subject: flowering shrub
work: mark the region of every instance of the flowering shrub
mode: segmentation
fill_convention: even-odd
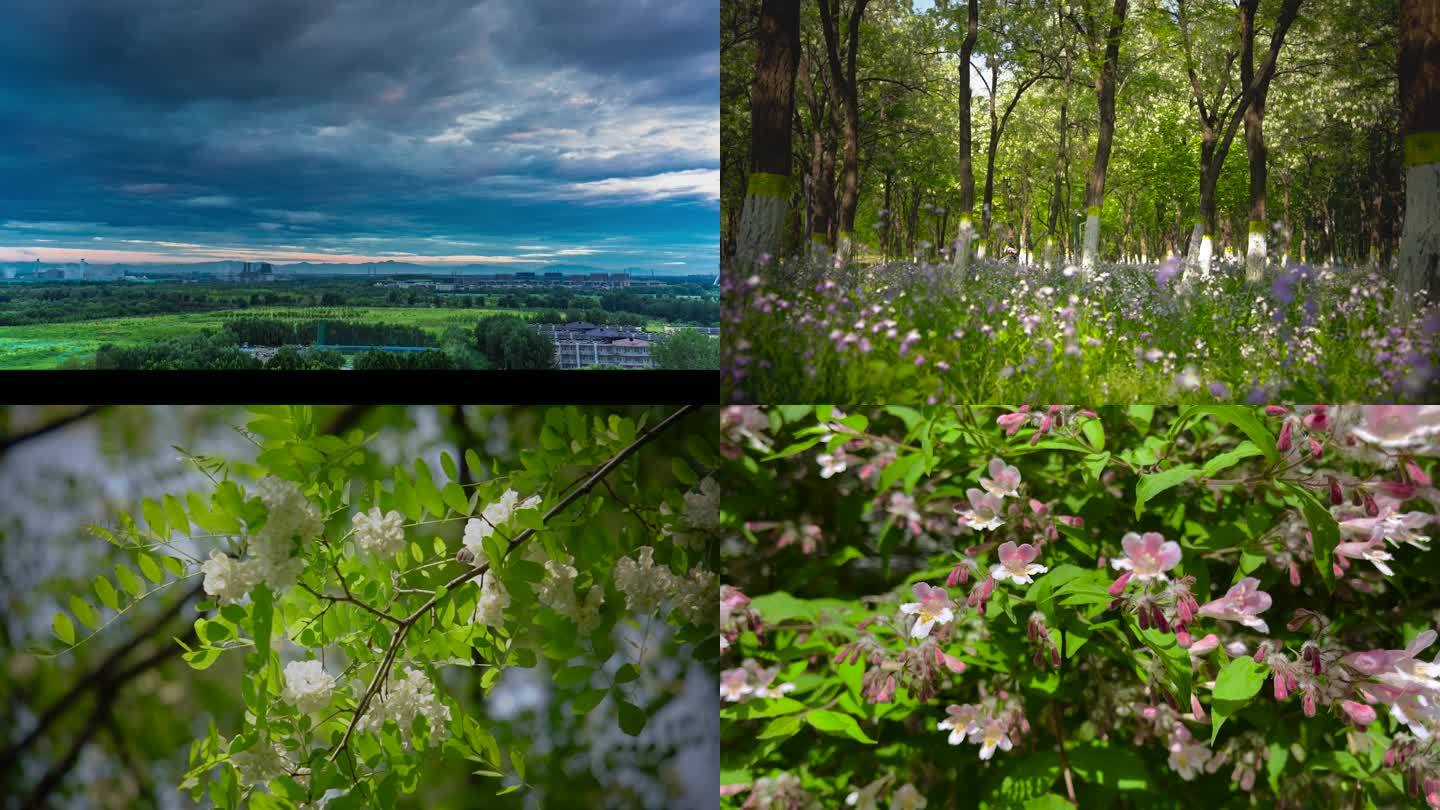
[[[1245,283],[1243,266],[1221,263],[1212,282],[1185,284],[1174,260],[1159,266],[1103,264],[1082,284],[1072,268],[1054,269],[990,261],[975,262],[963,280],[955,266],[922,262],[818,268],[803,261],[785,261],[746,277],[728,276],[724,282],[722,381],[727,402],[989,402],[1021,400],[1210,402],[1231,400],[1261,404],[1278,399],[1364,401],[1427,401],[1440,379],[1439,309],[1432,308],[1402,320],[1391,310],[1393,284],[1375,272],[1354,268],[1289,265],[1260,286]]]
[[[452,688],[488,694],[509,667],[548,671],[566,709],[639,737],[675,689],[654,689],[656,648],[713,666],[716,650],[718,488],[707,472],[719,462],[713,443],[714,414],[686,406],[652,421],[555,407],[545,412],[539,445],[505,466],[468,449],[461,460],[443,452],[437,476],[423,458],[391,468],[380,465],[369,434],[357,429],[344,436],[316,434],[309,408],[259,408],[247,427],[259,450],[254,465],[187,456],[214,482],[212,491],[148,498],[138,518],[122,513],[117,530],[96,530],[135,558],[145,581],[126,564],[94,580],[98,605],[77,594],[52,622],[63,653],[89,640],[137,601],[187,579],[196,579],[207,598],[183,658],[197,671],[243,655],[243,674],[234,684],[246,707],[238,727],[209,727],[191,747],[180,790],[217,807],[386,808],[417,788],[425,767],[442,759],[491,781],[494,796],[528,789],[525,738],[500,739],[448,692]],[[657,458],[658,438],[668,433],[667,445],[686,451]],[[77,632],[76,620],[95,632]]]
[[[772,810],[820,807],[1200,807],[1440,806],[1440,650],[1434,646],[1440,603],[1435,591],[1440,558],[1427,539],[1440,495],[1432,480],[1440,444],[1440,406],[1255,407],[1229,404],[1184,407],[877,408],[848,414],[830,406],[729,407],[722,412],[724,580],[721,587],[723,806]]]

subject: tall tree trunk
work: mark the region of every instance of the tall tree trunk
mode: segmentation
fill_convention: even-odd
[[[1106,39],[1105,57],[1095,80],[1100,117],[1095,156],[1087,186],[1085,233],[1081,266],[1081,279],[1088,277],[1097,261],[1099,242],[1101,208],[1103,201],[1105,179],[1112,144],[1115,121],[1115,86],[1120,40],[1128,7],[1128,0],[1115,0]]]
[[[822,25],[836,105],[842,115],[843,153],[836,239],[837,253],[841,261],[848,261],[851,254],[859,189],[858,168],[859,123],[857,71],[857,59],[860,23],[869,0],[853,0],[848,25],[845,58],[842,66],[837,21],[840,0],[816,0],[820,9]]]
[[[1266,205],[1267,157],[1263,134],[1264,105],[1268,91],[1268,87],[1256,91],[1244,113],[1244,125],[1249,166],[1249,213],[1247,229],[1246,273],[1247,282],[1259,282],[1263,277],[1267,248],[1266,242],[1267,226]],[[1254,82],[1254,19],[1259,0],[1240,0],[1241,76],[1242,88],[1251,86]]]
[[[1060,107],[1058,134],[1058,146],[1051,199],[1046,224],[1047,233],[1042,260],[1045,267],[1054,267],[1056,263],[1056,253],[1059,242],[1056,237],[1062,206],[1062,186],[1066,181],[1066,175],[1068,171],[1068,108],[1070,83],[1072,72],[1072,59],[1068,41],[1064,47],[1064,65],[1062,77],[1062,99]]]
[[[1401,0],[1399,64],[1400,126],[1406,170],[1406,194],[1404,224],[1400,245],[1396,309],[1403,315],[1418,311],[1421,291],[1426,292],[1430,305],[1440,300],[1440,6],[1433,0]]]
[[[970,61],[978,35],[978,0],[968,0],[967,21],[967,32],[962,44],[958,68],[959,99],[958,103],[959,123],[959,173],[960,177],[959,230],[956,248],[956,263],[961,279],[965,276],[971,256],[974,231],[972,220],[974,201],[974,183],[972,163],[972,133],[971,110]]]
[[[794,114],[794,89],[800,50],[800,0],[764,0],[761,7],[755,75],[751,90],[751,165],[736,251],[736,262],[741,273],[749,273],[757,263],[778,258],[782,249],[790,190],[792,125]]]
[[[994,167],[1000,132],[999,118],[997,112],[999,69],[999,57],[993,57],[988,60],[991,68],[991,78],[988,105],[990,128],[987,146],[985,183],[982,201],[982,221],[977,248],[978,257],[984,258],[987,246],[992,240],[994,183]],[[997,249],[996,256],[1000,255]]]

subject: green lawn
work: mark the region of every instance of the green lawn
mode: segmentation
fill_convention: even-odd
[[[109,318],[99,320],[0,327],[0,370],[54,369],[70,358],[91,358],[101,344],[136,345],[188,334],[207,327],[219,330],[228,319],[245,318],[303,321],[327,319],[414,325],[438,335],[452,325],[469,331],[481,317],[500,314],[513,314],[525,317],[537,316],[541,310],[505,309],[453,309],[422,307],[261,307],[217,312]],[[655,321],[645,327],[658,332],[665,324]]]
[[[527,315],[526,311],[510,309],[469,309],[366,307],[273,307],[199,313],[110,318],[88,321],[12,326],[0,326],[0,370],[53,369],[70,357],[92,355],[104,343],[123,345],[143,344],[191,333],[207,327],[219,330],[228,319],[253,318],[302,321],[323,319],[354,320],[415,325],[438,335],[451,325],[470,330],[481,317],[498,314]]]

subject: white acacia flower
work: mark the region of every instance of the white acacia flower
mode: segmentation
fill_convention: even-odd
[[[365,731],[373,731],[381,729],[387,721],[394,721],[402,732],[408,730],[417,716],[425,717],[430,733],[429,739],[433,743],[439,743],[448,737],[447,724],[451,715],[450,710],[435,694],[433,685],[424,672],[409,668],[404,677],[397,679],[392,677],[385,691],[372,700],[371,707],[356,728]]]
[[[229,758],[230,764],[236,769],[239,782],[244,786],[266,783],[291,771],[293,764],[287,756],[284,748],[278,743],[263,739],[249,750],[231,754]]]
[[[537,508],[541,503],[541,496],[535,495],[520,503],[518,493],[513,489],[507,489],[501,496],[499,500],[486,506],[479,518],[472,518],[467,521],[462,542],[472,553],[477,567],[485,561],[483,541],[495,533],[496,529],[508,523],[518,511]]]
[[[379,507],[373,507],[367,512],[356,513],[352,518],[352,524],[356,546],[363,552],[387,556],[391,556],[405,550],[405,544],[403,517],[398,511],[392,510],[382,515]]]
[[[202,564],[201,568],[205,575],[203,587],[207,594],[216,598],[221,605],[228,605],[242,600],[254,584],[254,570],[251,564],[229,556],[218,550],[212,550],[208,560]]]
[[[692,527],[699,529],[707,529],[716,528],[719,524],[720,488],[713,476],[706,476],[696,488],[684,495],[686,515]]]
[[[482,590],[472,617],[472,622],[491,627],[499,627],[503,622],[503,612],[510,604],[510,596],[497,576],[489,573],[482,576],[483,583],[476,583]]]
[[[282,693],[282,700],[295,706],[301,713],[308,713],[324,709],[329,704],[335,680],[325,672],[319,660],[292,661],[285,668],[286,683]]]
[[[626,606],[629,611],[643,615],[652,614],[659,606],[662,600],[675,589],[674,577],[667,566],[654,564],[652,546],[642,546],[637,551],[636,558],[623,557],[616,562],[613,575],[617,590],[626,595]]]

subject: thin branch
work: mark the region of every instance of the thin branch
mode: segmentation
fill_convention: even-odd
[[[402,619],[393,634],[385,655],[364,694],[358,703],[354,715],[341,739],[331,752],[329,761],[334,762],[342,750],[347,750],[348,743],[369,705],[381,689],[408,632],[423,615],[435,607],[442,595],[448,593],[468,581],[484,574],[490,568],[487,562],[449,580],[444,587],[409,615]],[[701,406],[685,405],[636,438],[628,445],[582,480],[581,484],[563,498],[541,518],[542,526],[561,513],[577,500],[585,496],[612,471],[637,451],[679,420]],[[505,551],[506,556],[532,537],[537,530],[528,528],[510,540]]]
[[[107,409],[108,405],[89,406],[32,429],[0,439],[0,457],[17,446],[31,440],[39,438],[89,418]]]

